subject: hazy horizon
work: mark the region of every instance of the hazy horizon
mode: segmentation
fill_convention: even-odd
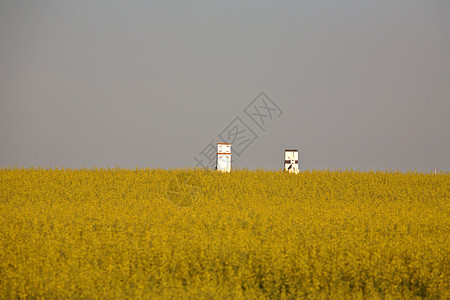
[[[17,166],[89,168],[95,167],[163,168],[192,167],[208,160],[208,145],[223,141],[233,143],[233,167],[279,169],[283,167],[284,149],[300,149],[300,169],[409,170],[450,171],[450,1],[440,1],[253,1],[202,2],[196,1],[20,1],[0,0],[0,167]]]

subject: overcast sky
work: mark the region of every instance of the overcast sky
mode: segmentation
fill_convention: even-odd
[[[379,0],[375,1],[96,1],[28,1],[0,0],[0,166],[87,167],[186,167],[208,162],[209,145],[218,141],[233,142],[234,167],[282,169],[284,148],[300,149],[300,169],[347,168],[359,169],[450,170],[450,1]]]

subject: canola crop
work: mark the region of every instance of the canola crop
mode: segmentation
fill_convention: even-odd
[[[421,298],[450,299],[450,177],[449,173],[429,174],[417,172],[373,171],[363,172],[348,170],[313,170],[291,175],[280,171],[238,170],[227,173],[198,169],[82,169],[0,168],[0,299],[28,298],[113,299],[187,298],[200,299],[260,299],[327,298],[348,299]]]

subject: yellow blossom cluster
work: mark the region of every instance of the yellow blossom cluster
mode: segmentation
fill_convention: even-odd
[[[148,298],[236,299],[351,298],[409,298],[450,299],[450,175],[446,173],[430,174],[418,172],[330,170],[313,170],[290,174],[279,171],[255,170],[237,170],[227,173],[198,169],[84,169],[0,168],[0,299],[33,298],[109,299]]]

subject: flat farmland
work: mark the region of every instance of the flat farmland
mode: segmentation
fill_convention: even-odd
[[[280,171],[238,170],[226,173],[197,169],[38,169],[0,168],[0,299],[30,298],[120,299],[129,298],[192,298],[197,299],[276,298],[281,299],[304,298],[419,298],[448,299],[450,294],[450,175],[446,173],[397,172],[392,171],[310,170],[291,175]]]

